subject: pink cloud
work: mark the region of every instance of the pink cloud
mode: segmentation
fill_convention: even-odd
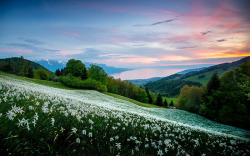
[[[4,52],[15,53],[25,53],[29,54],[32,53],[32,50],[26,49],[0,49],[0,52]]]
[[[66,51],[61,51],[59,52],[55,55],[64,56],[69,56],[79,54],[82,52],[78,52]]]
[[[118,59],[118,62],[123,63],[137,63],[148,64],[153,63],[159,61],[160,61],[160,60],[156,58],[144,57],[138,57],[134,58],[130,58],[122,59]]]
[[[78,34],[73,32],[66,31],[65,33],[64,31],[65,34],[70,36],[78,38],[82,38],[83,37]]]

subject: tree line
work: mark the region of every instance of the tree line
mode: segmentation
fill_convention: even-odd
[[[177,99],[177,108],[185,110],[202,115],[208,118],[222,123],[239,127],[249,129],[250,117],[250,60],[240,65],[240,67],[226,72],[219,78],[217,72],[214,73],[207,84],[200,87],[195,86],[191,86],[186,85],[181,89],[179,97]]]
[[[114,77],[110,76],[100,67],[96,65],[91,65],[87,70],[84,64],[79,60],[72,59],[67,62],[65,69],[58,69],[56,70],[55,75],[58,76],[58,81],[68,86],[76,88],[93,89],[103,92],[108,92],[116,94],[130,98],[140,102],[152,104],[155,104],[159,106],[168,106],[168,104],[161,99],[160,101],[158,97],[161,96],[159,93],[157,99],[155,95],[155,94],[148,89],[149,88],[142,87],[138,87],[134,84],[131,82],[127,81],[123,81],[120,79],[115,79]]]

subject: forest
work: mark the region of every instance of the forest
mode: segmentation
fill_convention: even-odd
[[[215,121],[226,124],[243,128],[249,129],[250,117],[250,60],[240,65],[241,67],[226,71],[220,78],[216,72],[214,73],[207,84],[200,87],[196,86],[192,86],[186,85],[181,89],[180,94],[177,99],[176,107],[179,109],[187,110],[187,111],[199,114]]]

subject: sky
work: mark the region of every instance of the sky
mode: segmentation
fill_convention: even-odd
[[[115,67],[134,68],[140,68],[200,65],[215,64],[237,60],[243,57],[250,56],[250,4],[249,0],[174,0],[73,0],[15,0],[0,0],[0,58],[23,56],[28,59],[34,60],[49,59],[64,61],[73,58],[88,62],[100,63]]]

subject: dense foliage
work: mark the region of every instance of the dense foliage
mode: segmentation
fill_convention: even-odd
[[[65,69],[64,67],[65,75],[66,75],[70,74],[75,77],[79,77],[83,80],[87,79],[87,73],[85,65],[79,60],[71,59],[67,62]]]
[[[66,76],[60,76],[58,79],[58,81],[63,83],[68,86],[73,88],[86,89],[90,89],[97,90],[103,92],[107,91],[107,87],[100,82],[93,79],[89,78],[85,80],[83,80],[79,77],[71,76],[73,75],[69,74]]]
[[[250,119],[250,101],[249,97],[250,87],[250,59],[247,62],[240,65],[240,68],[232,70],[226,72],[219,78],[216,72],[213,75],[206,86],[198,87],[194,86],[190,87],[186,85],[182,88],[179,96],[177,99],[177,107],[181,109],[187,110],[191,112],[198,113],[211,119],[222,123],[249,129]]]
[[[151,91],[155,92],[159,92],[163,95],[162,96],[170,97],[174,97],[178,96],[182,87],[186,85],[193,86],[201,86],[201,84],[197,82],[196,82],[181,80],[177,79],[179,80],[175,80],[159,81],[151,82],[145,85],[145,87],[149,88]]]
[[[87,71],[88,75],[88,77],[95,80],[100,82],[104,85],[107,85],[108,83],[108,75],[104,70],[104,69],[96,65],[90,65],[90,66]]]
[[[149,100],[148,95],[145,89],[143,88],[138,87],[134,84],[131,82],[127,81],[123,81],[120,79],[115,79],[112,77],[108,77],[108,83],[107,87],[108,91],[109,92],[120,95],[136,100],[145,103],[149,103]],[[154,97],[151,92],[150,93],[148,93],[152,96],[150,97]]]

